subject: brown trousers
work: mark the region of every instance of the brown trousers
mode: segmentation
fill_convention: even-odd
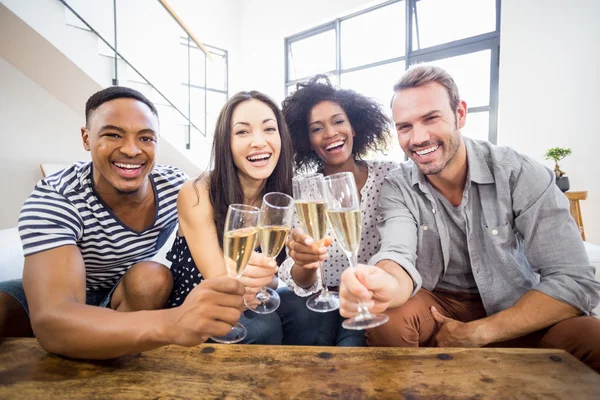
[[[464,322],[468,322],[486,317],[486,313],[480,298],[479,294],[459,293],[440,290],[429,291],[422,288],[418,293],[406,302],[403,306],[385,311],[390,318],[387,323],[367,332],[367,345],[372,346],[411,347],[436,347],[435,337],[440,327],[431,314],[430,308],[434,305],[442,315]],[[600,374],[600,319],[582,316],[567,319],[552,326],[512,340],[490,344],[486,347],[540,348],[553,348],[565,350],[595,370]]]

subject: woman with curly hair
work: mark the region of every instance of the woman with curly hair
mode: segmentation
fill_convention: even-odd
[[[385,176],[397,165],[388,161],[370,161],[362,159],[369,153],[385,149],[388,142],[390,123],[380,104],[374,100],[351,90],[335,88],[325,75],[317,75],[307,83],[297,85],[297,90],[284,100],[282,109],[293,142],[295,166],[298,172],[319,171],[325,176],[341,172],[353,172],[361,199],[361,210],[363,214],[363,227],[358,259],[359,263],[365,263],[378,251],[379,237],[375,220],[378,209],[379,192]],[[282,320],[283,344],[359,346],[365,345],[364,331],[348,331],[342,327],[343,319],[338,312],[320,313],[310,311],[304,304],[304,298],[321,290],[323,284],[317,270],[319,260],[324,260],[324,274],[327,287],[336,292],[342,272],[348,267],[347,257],[336,241],[331,238],[331,229],[323,243],[316,243],[299,228],[293,231],[287,243],[290,258],[282,264],[279,275],[288,287],[279,290],[282,302],[278,312]]]

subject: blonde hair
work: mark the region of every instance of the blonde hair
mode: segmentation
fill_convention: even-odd
[[[451,111],[455,113],[460,102],[460,97],[458,88],[453,78],[443,69],[436,66],[424,64],[414,64],[409,67],[399,81],[394,86],[394,96],[391,101],[393,102],[396,92],[411,88],[416,88],[431,82],[436,82],[444,87],[449,95]]]

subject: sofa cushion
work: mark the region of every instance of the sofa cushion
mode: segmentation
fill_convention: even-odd
[[[21,278],[24,262],[24,258],[20,238],[18,232],[18,228],[15,228],[0,230],[0,281]]]
[[[0,230],[0,259],[0,282],[13,279],[21,278],[24,264],[24,258],[18,228]],[[163,247],[151,260],[164,264],[169,267],[171,263],[166,260],[166,253],[172,246],[176,233],[177,229],[175,229],[172,234]]]
[[[43,177],[47,177],[51,175],[68,167],[69,165],[70,164],[58,163],[44,163],[40,165],[41,172],[42,170]]]

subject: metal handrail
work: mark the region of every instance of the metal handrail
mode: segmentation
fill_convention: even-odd
[[[165,9],[185,32],[204,53],[208,59],[212,61],[212,57],[210,52],[206,48],[196,37],[182,20],[169,5],[165,0],[158,0]]]
[[[126,59],[98,32],[81,16],[64,0],[57,0],[60,2],[76,16],[84,25],[110,48],[115,54],[115,59],[120,58],[150,86],[180,114],[185,118],[188,123],[188,125],[193,127],[201,133],[206,138],[206,134],[201,130],[176,106],[159,90]],[[190,148],[189,137],[186,146],[188,149]],[[115,60],[115,70],[117,66]],[[114,32],[116,33],[116,27]],[[115,36],[115,42],[116,40],[116,35]]]

